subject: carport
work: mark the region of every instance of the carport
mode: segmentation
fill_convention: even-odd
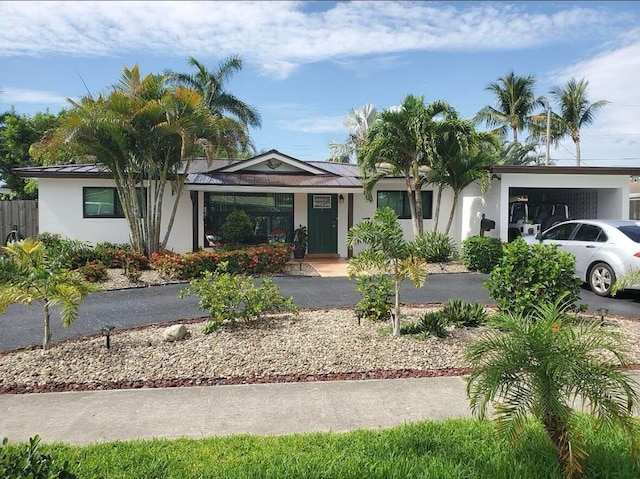
[[[482,214],[496,221],[495,235],[500,237],[504,241],[508,241],[509,211],[509,203],[525,197],[530,202],[544,202],[567,203],[571,219],[629,219],[630,178],[640,174],[640,168],[620,167],[572,167],[550,166],[497,166],[492,169],[492,187],[483,197],[482,203],[477,201],[478,197],[473,194],[465,199],[467,205],[477,204],[482,208],[468,213],[467,235],[475,234],[477,219]]]

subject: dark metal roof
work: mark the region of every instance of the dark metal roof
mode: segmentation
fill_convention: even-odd
[[[497,174],[502,173],[542,174],[558,174],[581,175],[627,175],[634,176],[640,174],[640,167],[602,167],[596,166],[592,167],[572,166],[520,166],[501,165],[492,167],[492,172]]]
[[[246,173],[231,173],[217,174],[215,172],[204,174],[189,174],[187,178],[187,184],[194,185],[242,186],[289,187],[326,187],[361,188],[362,184],[358,178],[329,175],[293,174]]]
[[[109,169],[105,165],[95,164],[82,164],[60,165],[33,167],[28,167],[14,168],[13,170],[18,177],[27,178],[47,178],[51,177],[62,178],[89,178],[87,177],[109,178],[113,177]]]

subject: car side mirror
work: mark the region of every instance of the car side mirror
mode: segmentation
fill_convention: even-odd
[[[542,235],[543,234],[539,233],[535,236],[535,239],[541,242],[542,240]]]

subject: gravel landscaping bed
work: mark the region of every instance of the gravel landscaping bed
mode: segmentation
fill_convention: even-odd
[[[420,339],[408,336],[392,337],[388,323],[376,323],[363,320],[361,325],[350,308],[337,309],[302,310],[299,315],[281,314],[266,316],[259,321],[238,324],[234,329],[225,327],[207,336],[201,331],[206,319],[179,322],[187,327],[188,336],[181,341],[167,342],[162,338],[167,324],[112,332],[110,349],[106,349],[104,336],[58,342],[44,355],[40,349],[23,350],[0,355],[0,393],[22,393],[56,391],[249,383],[431,376],[464,374],[468,365],[464,359],[465,348],[484,328],[451,329],[449,337]],[[640,365],[640,321],[618,318],[607,318],[607,324],[624,335],[632,363]],[[425,311],[435,309],[441,305],[415,305],[403,307],[403,322],[416,321]],[[111,271],[108,285],[112,288],[130,286],[119,271]],[[145,281],[159,281],[158,277],[148,275]]]

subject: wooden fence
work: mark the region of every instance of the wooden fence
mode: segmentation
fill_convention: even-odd
[[[23,237],[35,237],[38,233],[38,205],[37,200],[11,200],[7,201],[0,201],[0,244],[4,245],[7,237],[15,225],[19,234]]]

